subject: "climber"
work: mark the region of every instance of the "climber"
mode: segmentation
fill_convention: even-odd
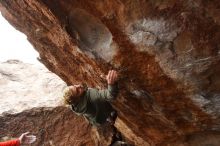
[[[122,137],[121,134],[114,125],[115,121],[117,117],[117,113],[113,108],[110,103],[111,101],[115,99],[118,93],[118,75],[117,71],[113,70],[110,70],[107,75],[106,78],[108,84],[108,88],[103,90],[100,90],[92,88],[87,88],[86,84],[68,86],[64,91],[63,97],[64,101],[65,104],[70,105],[72,111],[79,115],[83,115],[91,124],[99,129],[101,129],[108,125],[113,128],[113,133],[112,140],[110,146],[118,146],[127,145],[127,143],[122,141]]]
[[[103,90],[99,90],[94,88],[87,88],[87,86],[83,84],[77,85],[68,86],[64,91],[63,97],[65,104],[70,105],[71,109],[77,114],[79,115],[83,115],[91,124],[95,126],[99,126],[107,122],[113,125],[117,116],[116,112],[113,108],[109,102],[115,99],[118,93],[118,87],[117,83],[118,79],[118,75],[117,71],[113,70],[110,70],[107,75],[106,78],[108,85],[108,89]]]
[[[21,135],[18,139],[6,141],[7,142],[0,142],[0,146],[19,146],[25,144],[29,144],[33,143],[36,139],[36,136],[32,135],[27,135],[30,133],[28,132],[22,134]]]

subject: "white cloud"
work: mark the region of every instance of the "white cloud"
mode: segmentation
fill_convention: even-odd
[[[39,64],[39,62],[36,58],[40,55],[38,53],[32,46],[28,41],[26,35],[18,31],[12,26],[11,26],[5,18],[1,15],[0,16],[0,61],[2,62],[6,61],[10,59],[17,59],[22,61],[26,63],[37,64]]]

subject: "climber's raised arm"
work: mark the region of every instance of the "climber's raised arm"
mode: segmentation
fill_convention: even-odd
[[[108,84],[108,88],[103,90],[92,89],[95,90],[90,93],[93,94],[89,97],[92,97],[92,100],[100,99],[104,99],[105,100],[110,101],[115,99],[118,93],[118,82],[117,84],[118,79],[118,75],[117,71],[113,70],[110,70],[107,75],[106,78]]]

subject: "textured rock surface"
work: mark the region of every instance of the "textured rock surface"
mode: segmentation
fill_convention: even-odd
[[[17,60],[10,60],[0,64],[0,111],[0,141],[10,139],[18,136],[25,131],[29,131],[36,135],[38,140],[33,144],[37,146],[42,145],[48,146],[51,145],[77,145],[75,146],[84,145],[94,145],[94,141],[91,136],[89,132],[91,128],[89,124],[81,117],[77,116],[66,107],[62,107],[62,103],[61,99],[62,91],[67,85],[58,77],[54,74],[47,70],[44,66],[40,65],[34,65],[21,62]]]
[[[62,104],[61,98],[62,94],[61,94],[63,89],[66,85],[61,79],[54,74],[47,70],[44,66],[38,65],[34,65],[25,63],[15,60],[9,60],[9,61],[1,63],[0,66],[0,101],[1,99],[0,105],[1,109],[0,110],[0,115],[2,112],[15,113],[21,112],[24,110],[30,109],[34,107],[54,107],[58,106]]]
[[[3,15],[12,25],[27,35],[28,39],[39,53],[41,62],[46,65],[48,69],[60,76],[63,80],[70,84],[82,81],[91,86],[104,87],[104,80],[100,77],[106,73],[108,69],[115,68],[120,71],[122,77],[120,83],[121,95],[114,104],[119,113],[119,118],[116,123],[117,128],[124,134],[127,139],[137,145],[205,145],[202,139],[206,139],[206,145],[219,145],[220,117],[219,108],[220,110],[220,78],[218,75],[220,72],[220,48],[219,44],[220,36],[220,5],[218,1],[190,0],[149,0],[145,1],[139,0],[121,0],[117,1],[111,0],[95,0],[91,1],[83,0],[79,1],[75,0],[55,1],[43,0],[39,1],[29,0],[2,0],[0,3],[0,8]]]
[[[68,108],[62,107],[57,107],[55,108],[34,108],[30,110],[27,110],[21,113],[17,114],[5,114],[2,116],[0,116],[1,129],[0,134],[1,139],[5,140],[14,137],[18,137],[22,133],[26,131],[30,131],[37,136],[37,141],[32,145],[39,146],[55,146],[53,145],[61,146],[65,146],[72,145],[77,146],[86,145],[93,146],[94,144],[93,139],[92,141],[90,134],[86,131],[92,128],[86,123],[82,117],[80,118],[73,114]]]

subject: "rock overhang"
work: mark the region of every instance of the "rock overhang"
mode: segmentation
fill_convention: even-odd
[[[125,132],[128,139],[133,139],[136,144],[142,140],[154,145],[162,145],[167,143],[167,138],[170,143],[183,137],[199,131],[214,130],[219,130],[219,122],[218,109],[218,100],[219,90],[218,83],[219,49],[216,41],[219,37],[218,14],[213,11],[205,16],[201,14],[207,11],[204,5],[206,3],[199,1],[192,2],[176,1],[169,1],[165,2],[157,1],[136,1],[118,2],[112,1],[106,2],[97,0],[93,2],[68,0],[70,1],[51,3],[48,1],[42,1],[57,19],[54,19],[66,27],[65,19],[68,13],[76,9],[74,19],[80,19],[78,13],[89,16],[92,26],[100,26],[97,32],[103,32],[103,38],[97,40],[92,37],[87,37],[89,31],[85,31],[88,24],[76,25],[75,28],[79,27],[80,34],[72,35],[64,29],[60,30],[64,35],[59,38],[64,38],[70,35],[73,43],[74,41],[84,55],[80,56],[74,55],[78,53],[70,44],[65,47],[65,52],[54,45],[56,51],[51,51],[50,55],[45,56],[41,53],[42,60],[50,69],[58,74],[67,82],[72,83],[76,80],[84,80],[94,86],[99,86],[103,87],[103,80],[99,77],[110,67],[106,66],[106,62],[110,62],[113,68],[118,68],[123,76],[121,82],[122,94],[115,104],[115,108],[119,111],[119,116],[121,123],[118,127],[122,133]],[[83,45],[92,48],[102,49],[100,46],[108,46],[108,49],[98,50],[90,50],[90,52],[83,51]],[[141,93],[148,92],[153,97],[153,101],[140,97]],[[45,50],[41,48],[36,40],[32,37],[32,41],[40,52],[49,53]],[[44,42],[43,45],[53,46],[57,40],[49,40],[52,44]],[[206,2],[213,10],[217,8],[212,2]],[[127,126],[132,130],[130,136],[125,129]],[[53,57],[57,63],[53,65],[53,61],[47,62]],[[59,52],[65,57],[56,56]],[[78,79],[72,78],[71,73],[74,73],[74,77],[78,77]],[[74,52],[68,55],[70,48]],[[109,51],[114,52],[109,55],[105,56]],[[67,60],[62,63],[61,58]],[[82,41],[76,41],[80,37]],[[69,41],[67,38],[62,41]],[[137,28],[142,30],[135,31]],[[172,136],[179,135],[175,138]],[[54,36],[58,35],[54,32]],[[97,58],[101,57],[101,61]],[[47,10],[42,6],[46,12]],[[66,55],[69,59],[65,58]]]

